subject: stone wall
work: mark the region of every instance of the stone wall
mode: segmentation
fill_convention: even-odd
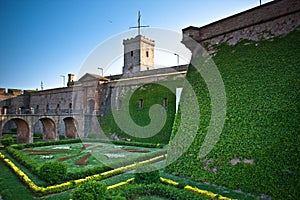
[[[187,41],[189,36],[204,46],[218,44],[224,42],[226,42],[231,45],[236,44],[239,40],[244,39],[255,40],[268,39],[272,37],[288,33],[296,28],[300,26],[300,1],[296,0],[277,0],[234,15],[199,28],[195,27],[188,27],[182,30],[183,32],[183,41]]]

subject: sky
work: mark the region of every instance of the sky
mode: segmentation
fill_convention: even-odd
[[[63,76],[65,76],[65,85],[67,81],[67,73],[78,75],[86,61],[97,47],[103,47],[117,36],[128,37],[125,33],[129,32],[129,27],[137,25],[137,14],[140,9],[142,16],[141,20],[143,25],[149,25],[153,29],[157,28],[174,32],[181,37],[181,30],[189,26],[199,27],[254,7],[259,6],[259,0],[153,0],[66,0],[0,0],[0,88],[41,89],[41,82],[43,82],[43,89],[49,89],[63,86]],[[119,73],[122,67],[122,58],[119,58],[117,64],[120,70],[114,73]],[[105,71],[103,75],[111,75],[113,71]],[[116,47],[122,50],[122,40],[120,40],[120,47]],[[271,0],[262,0],[263,5]],[[147,33],[147,28],[141,31]],[[129,34],[135,34],[134,29]],[[108,49],[113,52],[113,47]],[[172,62],[177,62],[174,58]]]

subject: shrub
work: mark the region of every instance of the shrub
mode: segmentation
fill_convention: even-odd
[[[105,185],[102,183],[94,181],[88,181],[75,188],[72,194],[72,199],[75,200],[97,200],[104,199],[104,197],[106,190],[106,185]]]
[[[58,183],[59,181],[64,179],[65,177],[66,171],[67,173],[67,168],[65,164],[64,163],[60,163],[56,161],[52,162],[47,162],[40,168],[40,172],[39,173],[41,178],[42,178],[52,184],[54,183]]]
[[[4,146],[8,146],[15,143],[15,142],[14,138],[10,137],[6,138],[2,138],[1,140],[1,144]]]
[[[159,183],[160,181],[159,171],[152,165],[148,164],[141,164],[143,165],[139,165],[136,169],[135,176],[135,182],[138,184],[144,184]]]

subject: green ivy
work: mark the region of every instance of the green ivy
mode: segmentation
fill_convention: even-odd
[[[300,173],[299,169],[300,163],[299,147],[300,141],[299,128],[300,88],[300,70],[299,66],[300,60],[299,54],[300,50],[300,31],[296,30],[287,35],[275,38],[270,41],[266,40],[257,42],[253,41],[242,41],[233,47],[225,44],[218,45],[218,50],[213,59],[221,74],[226,89],[227,106],[225,124],[218,142],[210,153],[206,156],[206,160],[212,160],[209,164],[197,156],[207,132],[211,111],[209,93],[203,79],[191,65],[188,70],[187,78],[193,87],[198,99],[201,116],[197,135],[188,151],[174,163],[167,168],[167,172],[182,176],[187,176],[196,181],[212,183],[232,189],[238,189],[258,195],[265,194],[275,199],[296,199],[300,194]],[[240,162],[235,165],[229,164],[233,158],[244,159],[253,159],[254,165]],[[180,112],[175,120],[172,135],[174,137],[180,124]],[[218,170],[215,172],[211,171],[214,166]]]

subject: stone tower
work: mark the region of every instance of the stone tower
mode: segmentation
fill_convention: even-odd
[[[137,35],[135,38],[131,38],[129,39],[123,40],[124,50],[124,58],[123,75],[130,77],[133,76],[141,71],[144,71],[154,69],[154,48],[155,44],[154,40],[151,40],[141,35]]]

